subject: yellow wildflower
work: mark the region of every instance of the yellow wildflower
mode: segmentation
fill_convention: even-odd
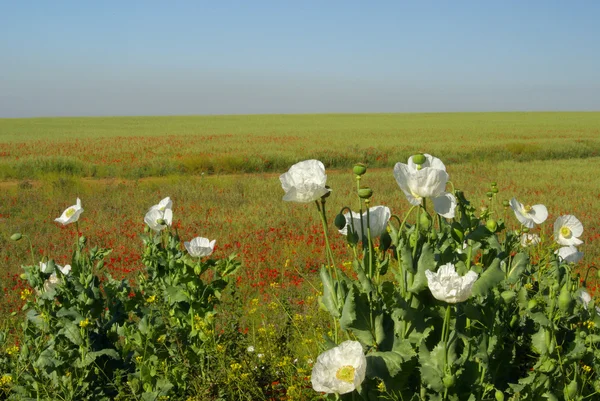
[[[88,318],[87,318],[83,320],[82,319],[79,323],[79,325],[81,328],[85,328],[89,326],[90,324],[90,322]]]
[[[152,295],[146,298],[146,303],[150,304],[155,302],[156,300],[156,295]]]

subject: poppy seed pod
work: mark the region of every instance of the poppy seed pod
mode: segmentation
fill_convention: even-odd
[[[373,195],[373,191],[371,188],[367,187],[363,187],[358,190],[358,196],[362,199],[369,199]]]
[[[353,166],[353,173],[358,176],[361,176],[365,174],[367,170],[366,165],[362,163],[358,163]]]
[[[419,153],[412,156],[412,159],[415,164],[420,165],[424,164],[426,160],[426,157],[421,153]]]
[[[489,219],[486,223],[486,227],[490,232],[495,233],[498,227],[497,221],[493,219]]]
[[[14,241],[18,241],[22,239],[22,234],[20,233],[16,233],[12,234],[10,238]]]

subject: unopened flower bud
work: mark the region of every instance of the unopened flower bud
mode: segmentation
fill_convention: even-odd
[[[496,390],[495,395],[495,400],[498,401],[504,401],[505,399],[504,393],[502,391],[498,390]]]
[[[523,227],[521,231],[524,233],[528,233],[530,231],[528,227]]]
[[[10,238],[14,241],[18,241],[22,239],[22,234],[20,233],[16,233],[12,234]]]
[[[502,204],[505,208],[509,207],[509,202],[508,200],[504,200],[503,199]]]
[[[430,228],[432,221],[432,220],[431,216],[427,213],[421,213],[419,217],[419,220],[420,228],[426,231]]]
[[[497,185],[497,183],[496,182],[492,182],[491,185],[491,187],[496,187]]]
[[[358,163],[354,165],[353,169],[353,173],[358,176],[361,176],[365,174],[367,170],[366,165],[362,163]]]
[[[491,190],[492,193],[497,194],[499,191],[497,187],[493,187]]]
[[[450,374],[446,374],[443,379],[443,383],[446,388],[450,388],[451,387],[455,384],[455,380],[454,376]]]
[[[79,240],[80,244],[84,245],[85,243],[86,245],[87,239],[86,237],[82,235],[82,236],[79,237]]]
[[[391,236],[390,235],[387,231],[385,231],[381,234],[380,239],[380,246],[381,250],[385,252],[391,246],[392,240]]]
[[[367,187],[363,187],[358,190],[358,196],[363,199],[368,199],[373,195],[373,191],[371,188]]]
[[[426,161],[426,157],[421,153],[419,153],[412,156],[412,159],[415,164],[420,165],[424,164]]]
[[[346,226],[347,222],[346,217],[341,213],[340,213],[335,217],[334,221],[334,225],[339,229],[337,230],[341,230]]]
[[[486,223],[486,227],[490,232],[495,233],[498,227],[497,221],[493,219],[489,219]]]
[[[486,192],[486,196],[489,198],[492,198],[493,194],[491,191],[490,192]]]

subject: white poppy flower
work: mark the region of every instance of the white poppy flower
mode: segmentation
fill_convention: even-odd
[[[71,270],[71,266],[70,265],[66,265],[63,267],[55,263],[55,267],[59,269],[63,275],[67,275],[69,274]],[[49,265],[48,263],[40,262],[40,271],[43,273],[50,273]]]
[[[577,298],[583,305],[586,310],[589,303],[592,299],[589,293],[583,288],[578,292]]]
[[[583,232],[583,225],[574,215],[563,215],[556,219],[554,226],[554,235],[555,239],[558,244],[567,246],[572,245],[576,246],[584,243],[578,238]]]
[[[436,212],[446,218],[453,218],[455,213],[456,201],[454,195],[445,191],[446,186],[449,176],[446,171],[432,167],[425,167],[419,170],[402,163],[397,163],[394,168],[394,176],[398,184],[410,203],[414,205],[422,204],[423,198],[431,198]]]
[[[80,214],[85,210],[81,206],[81,202],[79,198],[77,198],[76,204],[66,209],[59,218],[56,218],[55,221],[65,225],[78,221]]]
[[[338,346],[320,354],[312,370],[311,379],[313,390],[321,392],[330,393],[345,394],[354,391],[363,382],[366,372],[366,358],[363,352],[361,344],[357,341],[346,341]]]
[[[295,164],[285,173],[280,176],[282,187],[285,192],[282,200],[304,203],[308,203],[319,199],[331,190],[325,188],[327,177],[323,163],[314,159],[300,162]]]
[[[448,263],[439,268],[437,272],[433,272],[428,270],[425,272],[427,279],[429,288],[436,299],[450,303],[462,302],[468,299],[471,295],[472,287],[478,277],[477,273],[470,271],[465,275],[461,277],[456,273],[454,265]]]
[[[53,272],[48,279],[44,282],[43,287],[44,291],[47,292],[55,288],[60,282],[60,277],[59,279],[55,272]]]
[[[569,246],[562,247],[555,252],[559,257],[561,259],[569,263],[578,263],[583,257],[583,252],[579,252],[575,246],[571,245]]]
[[[166,209],[162,211],[158,209],[150,209],[145,216],[144,220],[147,225],[154,231],[158,232],[164,229],[172,224],[172,218],[173,214],[171,209]]]
[[[369,219],[371,235],[374,238],[386,231],[388,222],[391,216],[391,212],[389,208],[385,206],[377,206],[369,208]],[[354,225],[354,229],[357,233],[359,238],[362,238],[363,234],[366,236],[367,218],[367,212],[365,211],[362,215],[362,220],[363,224],[361,226],[361,214],[354,212],[350,213],[346,212],[344,215],[346,219],[346,226],[338,232],[344,235],[347,235],[348,229],[351,225],[353,220]]]
[[[249,353],[253,353],[255,350],[254,346],[251,345],[247,347],[247,352]]]
[[[515,215],[522,225],[529,228],[533,228],[535,224],[541,224],[546,220],[548,216],[548,212],[545,206],[540,204],[531,206],[529,205],[524,205],[517,201],[516,198],[511,198],[510,205],[513,210]]]
[[[48,264],[40,261],[39,265],[40,267],[40,271],[43,273],[50,273],[50,270]]]
[[[523,233],[520,242],[522,247],[525,247],[534,246],[540,243],[541,239],[539,235],[535,234]]]
[[[209,241],[209,239],[201,237],[197,237],[188,242],[184,242],[184,245],[189,254],[193,257],[200,257],[209,256],[213,252],[216,240]]]
[[[158,203],[158,204],[151,207],[150,210],[154,210],[155,209],[163,212],[168,209],[172,209],[172,202],[170,198],[171,197],[167,197],[163,199]]]
[[[444,164],[440,159],[433,156],[429,154],[426,153],[422,155],[425,156],[426,160],[425,161],[421,166],[421,168],[430,167],[445,171],[446,171],[446,168]],[[414,163],[413,158],[415,156],[411,156],[408,160],[408,166],[414,169],[417,169],[417,164]]]

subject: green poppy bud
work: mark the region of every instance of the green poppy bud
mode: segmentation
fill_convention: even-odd
[[[497,221],[493,219],[489,219],[486,223],[486,227],[490,232],[495,233],[498,227]]]
[[[80,244],[84,245],[85,243],[86,245],[87,239],[86,237],[82,235],[83,236],[79,237],[79,240]]]
[[[391,246],[392,240],[391,236],[390,235],[387,231],[385,231],[381,234],[380,239],[380,246],[381,250],[385,252]]]
[[[524,233],[528,233],[530,231],[528,227],[523,227],[521,231]]]
[[[486,192],[486,196],[489,198],[492,198],[493,197],[493,193],[490,191],[488,192]]]
[[[517,315],[513,315],[513,317],[511,319],[510,323],[510,327],[513,328],[515,327],[519,319]]]
[[[497,194],[499,191],[497,187],[493,187],[491,190],[492,193]]]
[[[502,204],[505,208],[509,207],[510,204],[508,200],[504,200],[503,199]]]
[[[492,182],[491,185],[491,187],[496,187],[497,185],[497,183],[496,182]]]
[[[371,188],[367,187],[363,187],[358,190],[358,196],[362,199],[368,199],[373,195],[373,191]]]
[[[353,173],[358,176],[361,176],[365,174],[367,170],[366,165],[362,163],[358,163],[354,165],[353,169]]]
[[[563,285],[558,298],[558,304],[559,308],[562,312],[569,313],[570,313],[571,310],[573,305],[573,298],[569,289],[569,287],[568,283],[564,285]]]
[[[504,401],[505,397],[503,392],[499,390],[496,390],[495,393],[495,400],[498,401]]]
[[[415,164],[420,165],[424,164],[426,161],[426,157],[421,153],[419,153],[412,156],[412,159]]]
[[[446,374],[443,379],[443,383],[446,388],[449,388],[455,385],[455,379],[453,375],[447,374]]]
[[[347,222],[346,217],[341,213],[340,213],[335,217],[334,221],[334,225],[339,229],[337,230],[341,230],[346,226]]]
[[[501,293],[501,297],[502,297],[504,302],[508,305],[509,304],[515,299],[516,295],[517,294],[513,291],[511,290],[507,290]]]
[[[16,233],[12,234],[10,238],[14,241],[18,241],[22,239],[22,234],[20,233]]]

